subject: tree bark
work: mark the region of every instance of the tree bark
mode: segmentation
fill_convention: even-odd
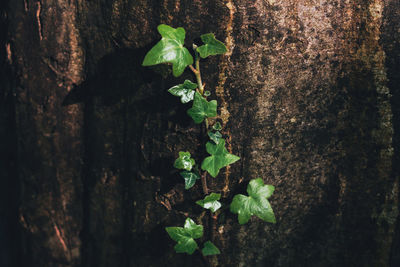
[[[400,55],[399,46],[400,2],[396,0],[320,0],[217,0],[192,1],[180,0],[148,1],[19,0],[3,1],[1,22],[0,131],[0,175],[6,180],[1,188],[0,220],[1,264],[7,266],[297,266],[400,266],[399,176],[400,122]],[[204,139],[199,126],[194,124],[186,114],[187,107],[168,94],[167,89],[185,79],[194,79],[189,70],[177,79],[141,66],[144,55],[159,38],[156,28],[159,23],[185,27],[188,48],[203,33],[212,32],[228,46],[228,54],[202,61],[202,76],[207,88],[218,101],[219,116],[230,152],[241,157],[240,161],[227,168],[215,179],[207,179],[209,191],[222,193],[224,206],[228,206],[234,194],[244,193],[248,180],[260,177],[277,188],[270,200],[278,221],[270,225],[254,217],[247,225],[238,225],[237,216],[224,209],[215,226],[194,202],[202,197],[200,183],[190,190],[184,190],[183,181],[172,165],[180,150],[197,155],[204,153]],[[223,252],[206,260],[197,252],[191,256],[174,253],[174,243],[165,232],[164,227],[182,225],[187,216],[204,225],[206,233]]]

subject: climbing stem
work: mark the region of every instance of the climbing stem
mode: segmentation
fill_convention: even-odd
[[[201,176],[201,179],[202,187],[204,195],[208,195],[208,191],[207,182],[206,177],[207,179],[207,173],[205,170],[204,172]]]
[[[194,74],[195,74],[198,86],[199,92],[202,95],[204,95],[204,88],[202,82],[200,68],[200,59],[197,55],[196,57],[195,64],[196,68]]]

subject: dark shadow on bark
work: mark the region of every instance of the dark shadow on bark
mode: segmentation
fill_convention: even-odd
[[[18,221],[18,209],[20,201],[20,182],[17,171],[17,147],[16,132],[15,109],[15,86],[14,73],[11,66],[12,55],[7,53],[10,49],[8,37],[8,1],[1,1],[0,6],[0,97],[0,177],[1,181],[0,192],[0,266],[21,266],[22,258],[20,229]]]
[[[387,85],[389,88],[392,96],[391,101],[391,106],[393,114],[393,130],[394,128],[393,143],[394,152],[393,161],[393,175],[394,179],[397,179],[397,193],[400,189],[399,181],[400,173],[400,96],[400,36],[398,32],[398,28],[400,23],[400,15],[398,12],[398,6],[400,2],[397,0],[389,1],[384,11],[384,18],[391,18],[384,21],[384,29],[381,42],[384,48],[386,56],[387,75],[388,81]],[[391,267],[400,266],[400,214],[397,217],[397,222],[393,238],[393,241],[391,250],[390,261]],[[400,200],[398,200],[398,213],[400,210]]]

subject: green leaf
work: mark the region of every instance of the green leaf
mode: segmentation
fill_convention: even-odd
[[[200,179],[200,176],[197,174],[193,172],[185,171],[184,171],[179,174],[184,178],[185,182],[185,189],[191,189],[189,188],[193,187],[196,182],[196,180]]]
[[[206,209],[210,209],[213,212],[217,211],[222,205],[221,204],[218,200],[220,199],[221,195],[222,194],[211,193],[211,194],[207,196],[202,200],[195,201],[197,202],[195,203]]]
[[[183,84],[180,84],[170,88],[168,91],[169,92],[173,95],[176,96],[181,97],[181,102],[183,103],[187,103],[194,99],[195,91],[196,87],[197,89],[197,84],[194,83],[189,80],[185,80]]]
[[[197,225],[191,218],[187,218],[185,222],[184,227],[166,227],[165,229],[171,238],[172,239],[177,242],[174,248],[177,253],[186,253],[190,255],[194,253],[198,246],[195,240],[203,236],[203,225]]]
[[[208,241],[204,243],[204,248],[202,250],[202,254],[205,256],[216,255],[220,254],[220,250],[210,241]]]
[[[220,140],[222,137],[221,133],[217,131],[217,132],[214,133],[210,131],[208,133],[209,138],[216,144],[218,144]]]
[[[207,90],[204,91],[204,96],[208,97],[209,96],[211,95],[211,92]]]
[[[217,121],[213,126],[213,129],[217,131],[218,131],[222,130],[222,126],[221,126],[220,122]]]
[[[207,101],[200,93],[196,92],[194,97],[193,106],[187,112],[190,117],[194,120],[194,122],[198,124],[202,122],[207,117],[213,117],[217,116],[217,100]]]
[[[204,44],[204,45],[201,46],[197,48],[197,50],[202,58],[205,58],[211,55],[215,55],[227,53],[227,49],[225,45],[220,41],[216,39],[213,33],[207,33],[209,34],[205,34],[201,35],[201,38]]]
[[[271,205],[267,199],[273,194],[274,190],[274,186],[270,185],[264,185],[262,178],[258,178],[250,181],[250,182],[247,188],[247,192],[250,196],[246,196],[241,194],[235,195],[232,202],[230,206],[230,211],[235,214],[238,214],[238,220],[241,225],[247,223],[251,216],[254,215],[267,222],[275,223],[276,221]]]
[[[191,156],[190,152],[184,152],[180,151],[179,153],[179,157],[175,160],[174,165],[175,168],[179,169],[183,169],[189,171],[190,171],[195,164],[195,160],[191,158]]]
[[[214,144],[210,142],[207,142],[206,147],[207,152],[212,155],[204,159],[201,166],[202,170],[205,170],[210,173],[211,176],[215,178],[218,174],[220,169],[229,165],[235,162],[240,159],[238,156],[228,153],[225,147],[225,140],[221,139],[218,144]]]
[[[187,66],[193,64],[193,58],[188,49],[184,47],[185,31],[183,28],[179,27],[175,29],[167,25],[162,24],[157,27],[159,33],[161,34],[162,38],[146,55],[142,64],[144,66],[150,66],[159,64],[164,63],[172,63],[173,75],[176,77],[180,76],[184,71]]]

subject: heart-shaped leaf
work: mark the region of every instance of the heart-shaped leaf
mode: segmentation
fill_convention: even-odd
[[[230,206],[230,211],[235,214],[238,214],[238,220],[241,225],[247,223],[251,216],[255,215],[261,219],[268,222],[275,223],[276,221],[271,205],[267,199],[273,194],[274,190],[274,186],[270,185],[264,185],[262,178],[258,178],[250,181],[250,182],[247,188],[247,192],[249,196],[242,195],[242,194],[235,195],[232,202]]]
[[[184,71],[187,66],[193,64],[193,58],[188,49],[184,47],[185,31],[183,28],[179,27],[175,29],[167,25],[162,24],[157,27],[159,33],[161,34],[162,38],[146,55],[142,64],[144,66],[150,66],[159,64],[164,63],[172,63],[173,75],[176,77],[180,76]]]
[[[204,248],[202,250],[202,254],[205,256],[217,255],[220,254],[220,250],[210,241],[208,241],[204,243]]]
[[[196,180],[200,179],[200,176],[197,174],[193,172],[185,171],[181,172],[180,175],[184,178],[185,182],[185,189],[189,189],[195,185],[196,181]]]
[[[217,114],[217,100],[207,101],[200,93],[196,92],[194,97],[193,106],[187,112],[190,117],[194,120],[194,122],[198,124],[202,122],[207,117],[215,117]]]
[[[221,133],[218,131],[217,131],[214,133],[210,131],[208,133],[209,138],[216,144],[218,144],[220,140],[222,137]]]
[[[216,39],[213,33],[207,33],[209,34],[205,34],[201,35],[201,39],[203,42],[205,44],[197,48],[197,50],[202,58],[205,58],[211,55],[215,55],[227,53],[227,49],[225,45],[220,41]]]
[[[217,145],[207,141],[206,148],[207,152],[212,155],[204,159],[201,166],[202,170],[206,170],[211,176],[215,178],[218,174],[220,169],[229,165],[235,162],[240,159],[238,156],[228,153],[225,147],[225,140],[220,139]]]
[[[189,80],[185,80],[183,84],[180,84],[172,87],[168,90],[172,95],[180,97],[182,103],[187,103],[194,99],[195,91],[196,87],[197,89],[197,84],[194,83]]]
[[[222,205],[221,204],[218,200],[220,199],[221,195],[222,194],[212,193],[211,194],[207,196],[202,200],[196,201],[196,203],[206,209],[210,209],[213,212],[217,211]]]
[[[191,218],[187,218],[185,222],[184,227],[167,227],[165,228],[167,232],[172,239],[177,242],[174,248],[177,253],[186,253],[190,255],[194,253],[198,246],[195,240],[203,236],[203,225],[197,225]]]
[[[179,169],[183,169],[189,171],[190,171],[195,164],[195,160],[191,158],[191,156],[190,152],[186,152],[180,151],[179,153],[179,157],[175,160],[174,165],[175,168]]]

